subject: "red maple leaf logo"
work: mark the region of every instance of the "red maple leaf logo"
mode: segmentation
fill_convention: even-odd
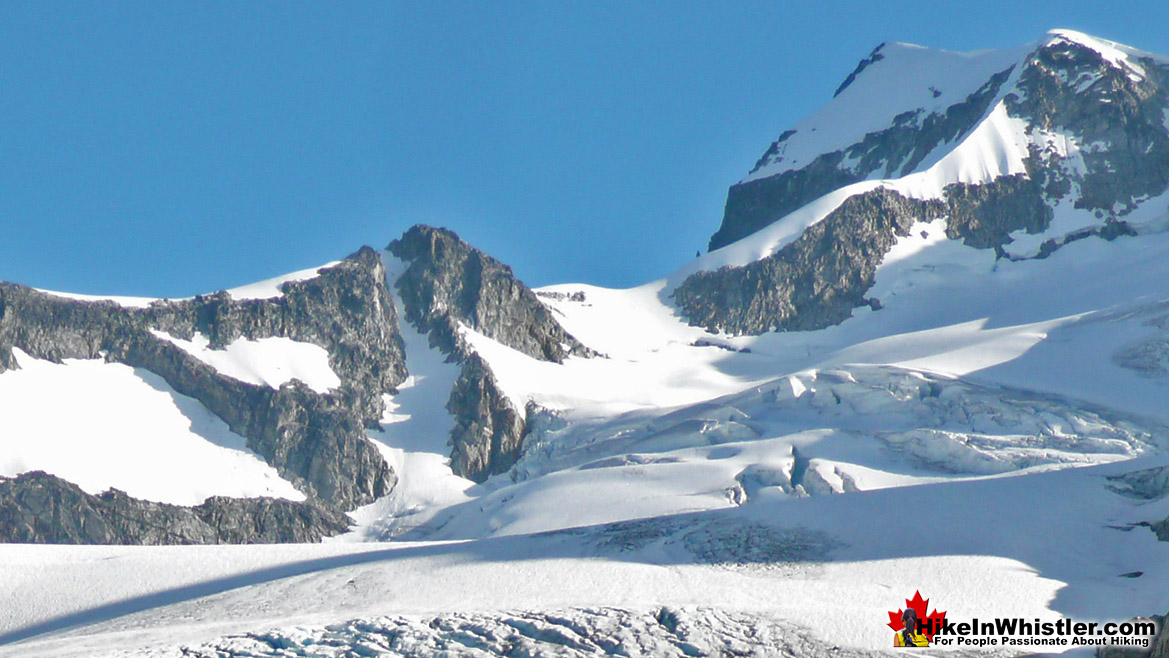
[[[928,615],[926,613],[929,600],[922,598],[919,591],[915,591],[914,598],[905,600],[907,608],[913,608],[922,624],[922,633],[932,642],[935,632],[940,629],[945,619],[945,611],[939,611],[935,608],[934,612]],[[905,609],[899,609],[895,612],[888,612],[890,621],[888,626],[895,631],[900,631],[905,627],[901,617]]]

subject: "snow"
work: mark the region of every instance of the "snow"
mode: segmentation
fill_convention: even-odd
[[[302,281],[314,278],[319,275],[320,270],[337,265],[341,261],[333,261],[325,265],[297,271],[262,281],[230,289],[226,291],[231,298],[236,300],[259,299],[270,299],[282,296],[281,285],[285,283]],[[192,298],[173,298],[169,299],[128,296],[98,295],[64,292],[42,289],[35,289],[39,292],[63,298],[87,302],[104,301],[111,302],[126,308],[145,308],[156,301],[184,301]]]
[[[5,599],[38,602],[15,610],[0,629],[0,644],[39,630],[54,633],[9,647],[24,656],[96,655],[117,648],[206,642],[225,634],[393,614],[412,615],[611,606],[639,610],[697,605],[769,621],[787,620],[807,627],[814,636],[843,647],[883,649],[888,643],[887,614],[918,590],[954,619],[1000,616],[1112,620],[1169,606],[1164,588],[1148,587],[1169,577],[1169,555],[1148,531],[1119,531],[1115,526],[1139,518],[1138,506],[1108,490],[1102,476],[1118,471],[1115,465],[1014,477],[940,483],[789,501],[763,501],[740,508],[585,528],[567,533],[518,535],[461,542],[159,548],[2,546],[0,587]],[[778,563],[759,562],[748,549],[765,539],[818,541],[813,527],[833,542],[825,559],[810,559],[799,548]],[[743,528],[754,528],[752,544],[741,544]],[[911,517],[896,513],[910,505],[923,511]],[[1117,576],[1136,569],[1145,573],[1135,580]],[[581,501],[561,498],[561,510]]]
[[[232,299],[238,300],[255,299],[268,299],[280,297],[284,294],[279,286],[284,284],[312,279],[318,276],[320,271],[336,265],[341,261],[333,261],[322,266],[301,270],[258,282],[235,288],[226,291]]]
[[[404,321],[401,327],[409,375],[395,396],[385,396],[386,408],[381,423],[384,429],[368,433],[400,480],[390,495],[355,511],[351,516],[358,522],[358,530],[340,538],[341,541],[363,541],[388,539],[429,521],[438,510],[470,500],[469,492],[476,483],[454,474],[450,466],[450,449],[448,441],[455,422],[444,408],[459,371],[458,364],[446,362],[444,354],[429,345],[428,336]],[[396,306],[397,317],[405,318],[404,309],[394,284],[407,265],[385,251],[381,257],[387,273],[387,285]]]
[[[748,175],[742,182],[761,179],[805,166],[820,154],[844,149],[862,140],[867,133],[879,131],[892,126],[894,117],[908,111],[921,110],[923,116],[934,112],[942,113],[951,105],[962,102],[993,75],[1020,63],[1025,55],[1034,48],[1034,44],[1017,49],[963,53],[925,48],[911,44],[891,43],[881,48],[882,59],[870,65],[846,88],[826,105],[794,127],[795,133],[781,145],[780,160],[772,162]]]
[[[214,495],[245,497],[270,496],[302,501],[305,497],[245,446],[245,441],[197,401],[174,392],[161,378],[147,371],[98,360],[67,359],[61,364],[35,359],[16,349],[18,368],[0,375],[0,475],[9,476],[40,469],[75,483],[88,493],[98,494],[113,486],[137,498],[193,506]]]
[[[1057,29],[1048,32],[1048,43],[1058,40],[1062,40],[1084,46],[1097,52],[1110,64],[1114,67],[1128,72],[1138,80],[1146,78],[1146,73],[1140,65],[1133,61],[1130,55],[1141,56],[1141,52],[1114,42],[1090,36],[1083,33],[1067,29]]]
[[[1029,131],[996,101],[979,125],[899,179],[861,181],[815,200],[755,234],[697,260],[663,279],[623,291],[573,283],[546,287],[541,299],[568,332],[603,356],[552,363],[536,360],[463,326],[461,335],[488,364],[517,411],[536,403],[522,459],[509,471],[478,485],[451,472],[448,441],[454,421],[444,408],[459,371],[416,328],[402,323],[409,377],[387,401],[381,429],[368,432],[400,479],[392,494],[353,512],[354,531],[318,545],[144,548],[0,546],[0,601],[20,601],[0,623],[0,655],[181,655],[235,651],[267,655],[360,652],[408,639],[417,648],[512,637],[515,644],[568,654],[609,635],[678,656],[683,641],[704,647],[804,641],[795,655],[888,649],[887,615],[917,590],[956,620],[1002,616],[1110,621],[1168,610],[1169,547],[1141,524],[1169,516],[1169,499],[1128,496],[1110,477],[1169,465],[1169,292],[1169,215],[1163,194],[1125,216],[1141,236],[1070,241],[1044,259],[1011,260],[946,238],[946,219],[915,223],[883,259],[870,292],[882,309],[857,308],[850,320],[824,330],[731,337],[687,325],[669,295],[689,273],[755,261],[781,249],[851,196],[883,186],[917,199],[937,199],[950,182],[982,183],[1021,172],[1029,143],[1051,150],[1074,175],[1093,148],[1057,131]],[[20,356],[22,369],[0,375],[0,427],[38,428],[49,414],[66,447],[45,450],[78,480],[104,473],[123,484],[161,471],[171,495],[213,482],[255,487],[264,480],[254,472],[231,477],[207,458],[147,451],[140,427],[179,426],[195,445],[252,457],[226,428],[196,429],[190,402],[137,371],[98,362],[43,363]],[[857,140],[907,109],[942,110],[1030,52],[948,53],[895,44],[824,109],[800,125],[769,174]],[[161,335],[227,375],[276,387],[294,376],[322,391],[333,385],[323,349],[285,339],[243,340],[213,351],[199,334],[189,341]],[[1102,221],[1069,203],[1057,205],[1051,227],[1039,235],[1015,234],[1007,250],[1020,259]],[[1047,37],[1085,43],[1136,76],[1135,50],[1061,30]],[[665,606],[687,620],[678,634],[651,623]],[[406,264],[382,254],[399,318],[405,314],[393,286]],[[51,389],[75,420],[42,406]],[[96,428],[103,452],[83,453]],[[30,438],[13,454],[38,455]],[[245,294],[277,295],[276,283]]]
[[[222,374],[244,382],[276,388],[296,378],[318,393],[326,393],[340,386],[342,382],[329,365],[329,354],[323,347],[285,337],[271,337],[253,340],[241,337],[221,349],[212,349],[208,337],[196,332],[191,340],[185,340],[157,330],[150,330],[154,335],[170,342],[212,367]]]
[[[667,285],[672,289],[693,272],[714,270],[727,266],[742,266],[771,255],[797,239],[809,227],[819,222],[834,211],[848,198],[883,187],[917,200],[942,199],[945,186],[954,183],[978,184],[990,182],[1002,176],[1027,173],[1024,163],[1029,139],[1024,121],[1008,116],[1004,102],[998,102],[986,118],[957,145],[923,170],[897,179],[867,180],[839,188],[811,202],[773,223],[738,241],[699,257],[672,274]]]
[[[120,306],[128,308],[145,308],[155,301],[162,301],[156,298],[125,296],[111,296],[95,295],[56,291],[38,288],[37,291],[46,294],[67,299],[89,302],[112,302]]]

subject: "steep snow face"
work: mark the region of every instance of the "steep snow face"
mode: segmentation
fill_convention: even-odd
[[[893,190],[909,198],[922,200],[943,199],[946,186],[954,183],[985,184],[1003,176],[1027,173],[1026,161],[1029,141],[1026,122],[1008,115],[1005,105],[999,101],[984,120],[950,151],[944,153],[925,170],[898,178],[868,180],[844,186],[821,197],[749,236],[695,259],[672,274],[668,281],[675,286],[694,272],[716,270],[722,267],[739,267],[773,255],[837,209],[846,199],[880,188]]]
[[[40,469],[73,482],[93,495],[114,486],[135,497],[172,504],[195,505],[214,495],[242,497],[270,496],[302,501],[305,496],[245,446],[245,441],[197,401],[174,392],[158,375],[119,364],[68,359],[61,365],[35,359],[17,350],[19,369],[0,374],[0,475],[9,476]]]
[[[969,128],[940,142],[908,171],[896,169],[834,189],[746,239],[710,254],[666,279],[624,291],[568,283],[536,291],[561,326],[602,357],[542,361],[462,325],[458,335],[487,363],[512,407],[527,414],[523,457],[509,471],[476,485],[451,473],[449,393],[460,369],[403,322],[409,379],[386,398],[386,414],[369,434],[401,477],[393,493],[355,512],[355,532],[320,546],[155,550],[0,547],[0,600],[33,600],[0,623],[0,644],[45,632],[17,649],[27,655],[83,655],[139,643],[176,656],[175,642],[195,642],[194,654],[239,650],[265,655],[328,643],[331,650],[425,652],[446,641],[490,644],[504,637],[534,651],[601,647],[595,628],[610,623],[629,632],[630,647],[666,642],[671,650],[754,649],[741,627],[807,634],[807,655],[822,653],[820,643],[861,651],[888,650],[887,614],[918,590],[958,618],[1009,616],[1115,621],[1168,608],[1169,554],[1146,525],[1169,517],[1164,490],[1134,497],[1116,478],[1167,467],[1169,374],[1169,220],[1163,196],[1146,199],[1122,218],[1142,235],[1116,240],[1070,238],[1105,221],[1075,204],[1075,179],[1042,232],[1015,231],[1000,250],[967,246],[942,215],[909,225],[880,259],[867,304],[838,325],[815,331],[728,336],[687,325],[669,295],[687,273],[752,262],[782,250],[852,196],[883,187],[914,200],[942,201],[950,184],[982,185],[1011,175],[1030,182],[1032,146],[1056,156],[1062,172],[1084,174],[1100,145],[1054,125],[1036,128],[1012,113],[1009,100],[1028,51],[959,55],[886,45],[807,129],[790,136],[766,167],[783,173],[824,149],[841,148],[909,111],[904,127],[969,98],[991,76],[1010,69]],[[1084,45],[1129,80],[1157,75],[1135,50],[1060,31],[1040,43]],[[676,632],[660,607],[686,607],[687,626]],[[383,254],[390,291],[404,265]],[[723,629],[691,646],[690,629]],[[880,91],[872,113],[863,96]],[[282,365],[301,358],[282,352]]]
[[[1017,64],[1034,45],[1011,50],[962,53],[931,49],[909,44],[884,44],[874,51],[875,61],[868,65],[824,107],[792,128],[756,165],[743,182],[765,178],[805,166],[821,154],[844,149],[862,140],[867,134],[892,126],[896,117],[906,112],[917,113],[916,122],[932,113],[943,113],[947,108],[964,100],[995,74]]]
[[[1057,28],[1038,41],[1013,49],[971,52],[954,52],[901,43],[886,43],[878,47],[825,106],[784,133],[741,182],[758,180],[803,167],[822,154],[844,149],[861,141],[867,134],[883,130],[895,124],[899,114],[912,113],[918,126],[929,114],[939,114],[968,97],[996,73],[1022,65],[1028,55],[1037,49],[1063,41],[1080,45],[1099,53],[1106,61],[1136,77],[1145,77],[1145,72],[1136,59],[1145,57],[1168,61],[1163,57],[1071,30]]]
[[[36,289],[40,292],[59,297],[81,301],[94,302],[102,301],[111,302],[123,307],[130,308],[146,308],[153,302],[158,300],[157,298],[122,296],[107,296],[55,291],[42,289]]]
[[[285,283],[308,280],[316,277],[320,270],[337,265],[341,261],[333,261],[322,266],[301,270],[258,282],[226,290],[231,298],[236,300],[257,299],[269,299],[281,296],[280,286]],[[86,294],[37,289],[40,292],[60,297],[82,301],[108,301],[127,308],[146,308],[154,301],[181,301],[188,298],[172,298],[164,300],[160,298]]]
[[[386,408],[381,420],[382,430],[369,431],[369,436],[398,477],[398,482],[389,495],[351,513],[359,528],[338,541],[378,541],[390,539],[432,520],[437,511],[469,500],[475,483],[454,473],[451,466],[451,447],[449,443],[455,420],[445,408],[460,369],[458,364],[448,362],[440,349],[430,345],[428,335],[404,320],[400,328],[405,345],[406,365],[410,375],[394,395],[385,396]],[[404,308],[395,284],[408,265],[386,251],[380,255],[385,266],[387,287],[391,294],[399,318],[405,318]]]
[[[1166,59],[1068,30],[1055,30],[1034,44],[1008,51],[961,54],[898,44],[881,46],[858,68],[830,103],[776,141],[746,179],[731,188],[723,224],[711,241],[712,253],[683,269],[685,273],[746,264],[772,254],[838,207],[844,199],[881,185],[912,198],[941,198],[946,184],[986,184],[1006,175],[1023,174],[1034,179],[1037,191],[1060,215],[1060,220],[1010,253],[1020,257],[1035,256],[1043,240],[1057,248],[1065,237],[1122,218],[1165,189],[1164,163],[1169,135],[1162,121],[1169,102],[1165,88],[1169,75]]]
[[[318,393],[326,393],[342,384],[340,379],[330,367],[328,352],[320,346],[283,337],[272,337],[255,340],[240,338],[220,350],[210,348],[210,340],[205,336],[196,332],[192,340],[184,340],[156,330],[151,330],[155,335],[176,345],[223,374],[244,382],[276,388],[293,379],[298,379]]]
[[[320,270],[338,265],[341,261],[333,261],[322,266],[301,270],[258,282],[227,290],[230,297],[237,300],[252,299],[267,299],[279,297],[283,294],[280,288],[282,284],[316,278]]]

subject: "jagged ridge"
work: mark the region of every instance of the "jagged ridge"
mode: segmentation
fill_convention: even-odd
[[[13,478],[0,478],[0,542],[75,544],[169,545],[180,544],[214,544],[314,542],[345,531],[350,523],[344,514],[321,504],[266,498],[236,499],[212,496],[199,506],[183,507],[135,499],[114,488],[95,497],[60,478],[35,470]]]
[[[247,440],[247,445],[311,498],[349,510],[390,492],[397,478],[364,434],[364,427],[376,425],[383,407],[381,396],[405,379],[404,355],[395,312],[384,283],[384,271],[375,251],[366,247],[311,280],[282,284],[283,295],[273,299],[234,300],[224,292],[188,300],[155,302],[147,308],[126,308],[111,302],[86,302],[57,297],[14,284],[0,284],[0,371],[17,366],[12,349],[17,347],[36,358],[59,362],[64,358],[105,359],[155,372],[179,393],[195,398]],[[294,381],[278,390],[241,382],[218,372],[150,330],[187,338],[199,331],[221,346],[238,338],[287,337],[317,344],[329,351],[329,361],[343,382],[336,392],[321,395]]]
[[[513,275],[510,268],[461,240],[453,231],[417,224],[386,248],[390,253],[409,264],[395,284],[404,303],[406,319],[429,335],[429,342],[462,366],[446,407],[456,420],[451,436],[453,471],[478,482],[508,469],[519,459],[526,430],[528,412],[517,408],[501,390],[489,366],[470,346],[461,333],[464,326],[537,359],[559,363],[569,356],[591,357],[597,354],[564,330],[532,291]]]

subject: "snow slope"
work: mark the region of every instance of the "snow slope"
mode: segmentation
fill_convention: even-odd
[[[66,359],[62,365],[35,359],[17,350],[18,369],[0,374],[0,475],[9,476],[40,469],[71,481],[93,495],[114,486],[137,498],[176,504],[196,505],[213,495],[244,497],[270,496],[302,501],[305,496],[245,446],[244,438],[230,431],[225,423],[192,398],[178,394],[154,373],[104,361]]]
[[[315,344],[296,341],[286,337],[271,337],[254,340],[241,337],[222,349],[212,349],[206,336],[196,333],[192,340],[184,340],[160,331],[152,330],[153,334],[178,346],[188,353],[214,368],[220,373],[244,382],[276,388],[296,378],[318,393],[325,393],[341,385],[341,380],[330,367],[328,351]]]
[[[883,303],[827,330],[731,337],[688,326],[671,304],[670,291],[692,271],[748,263],[781,249],[851,195],[884,185],[914,198],[938,198],[948,182],[976,183],[1023,171],[1022,158],[1033,139],[1049,140],[1073,163],[1080,145],[1057,133],[1029,133],[996,101],[980,124],[900,178],[863,181],[826,195],[751,236],[700,258],[661,280],[624,291],[568,283],[538,290],[564,328],[603,357],[540,362],[464,327],[464,338],[486,361],[517,411],[535,404],[524,456],[510,471],[477,485],[450,472],[446,400],[459,370],[411,326],[402,326],[410,377],[388,401],[382,430],[369,433],[401,480],[391,495],[354,512],[354,532],[319,545],[149,548],[0,546],[0,601],[26,601],[0,621],[0,655],[348,655],[422,655],[437,647],[472,653],[502,647],[585,656],[607,638],[631,655],[676,655],[729,648],[762,655],[876,651],[889,647],[888,616],[917,591],[958,620],[1001,616],[1109,621],[1169,610],[1169,546],[1142,525],[1169,517],[1169,496],[1137,496],[1116,479],[1129,472],[1169,468],[1169,291],[1169,213],[1157,198],[1129,216],[1141,236],[1072,241],[1044,259],[1011,260],[946,239],[944,220],[919,224],[885,256],[869,294]],[[855,141],[910,108],[946,108],[1031,51],[949,54],[896,43],[788,140],[782,157],[752,175],[769,175]],[[1009,244],[1013,256],[1031,256],[1043,241],[1092,225],[1095,219],[1070,205],[1058,207],[1050,230]],[[259,348],[242,343],[222,352],[175,340],[226,374]],[[1135,76],[1131,49],[1063,30],[1046,37],[1086,43]],[[287,350],[263,359],[286,370],[320,358]],[[390,290],[404,265],[383,253]],[[682,632],[661,620],[663,608],[685,621]],[[272,386],[278,376],[247,375]]]

